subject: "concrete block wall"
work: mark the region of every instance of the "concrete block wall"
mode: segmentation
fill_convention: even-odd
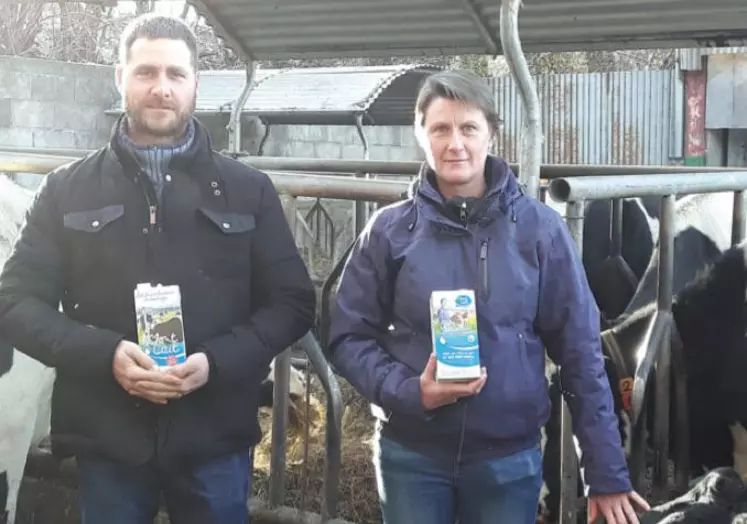
[[[106,66],[68,63],[24,58],[0,56],[0,145],[26,147],[93,149],[101,146],[108,138],[114,118],[104,115],[104,109],[112,105],[118,96],[115,85],[113,68]]]
[[[264,147],[263,156],[269,156],[307,158],[322,158],[355,160],[362,159],[364,150],[359,134],[355,126],[293,125],[276,125],[270,127],[270,133]],[[363,127],[369,147],[369,158],[373,160],[396,161],[423,161],[422,152],[416,143],[412,128],[408,126]],[[242,135],[241,148],[256,155],[266,128],[257,118],[245,117],[242,120]],[[230,115],[224,114],[202,115],[198,117],[209,129],[215,146],[219,149],[226,148],[228,144],[228,136],[227,127]]]
[[[356,127],[352,126],[272,126],[264,151],[264,156],[279,156],[325,158],[355,160],[363,158],[364,148]],[[369,148],[369,158],[373,160],[394,161],[413,161],[422,160],[422,155],[416,143],[411,127],[401,126],[366,126],[364,130]]]

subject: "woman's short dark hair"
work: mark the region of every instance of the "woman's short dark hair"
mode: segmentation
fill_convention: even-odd
[[[481,78],[468,72],[448,70],[450,71],[440,71],[427,77],[421,87],[416,101],[415,114],[415,127],[424,127],[425,113],[434,99],[443,98],[473,104],[482,111],[494,133],[498,130],[500,119],[495,108],[493,94],[488,84]]]

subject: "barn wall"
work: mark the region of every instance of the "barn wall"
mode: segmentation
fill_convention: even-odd
[[[114,80],[114,72],[112,67],[86,64],[75,64],[56,61],[0,56],[0,146],[54,148],[75,148],[86,149],[98,147],[106,141],[110,132],[113,119],[104,115],[104,108],[113,103],[117,96]],[[30,187],[37,185],[40,177],[32,175],[19,175],[19,181]]]
[[[747,53],[737,53],[710,56],[708,60],[707,73],[707,110],[706,126],[710,129],[747,129]]]
[[[674,69],[659,71],[632,71],[608,73],[541,75],[535,78],[540,101],[544,140],[542,163],[585,164],[680,164],[683,154],[683,85],[679,72]],[[523,113],[519,91],[510,77],[499,77],[491,80],[498,112],[504,121],[499,133],[496,150],[511,161],[518,161]]]

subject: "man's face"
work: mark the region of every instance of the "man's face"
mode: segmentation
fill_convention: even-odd
[[[170,39],[153,39],[139,38],[133,42],[127,63],[117,67],[117,84],[123,97],[130,127],[129,131],[133,140],[140,143],[152,144],[172,142],[182,134],[194,111],[196,101],[197,83],[196,73],[192,64],[193,57],[185,41]]]

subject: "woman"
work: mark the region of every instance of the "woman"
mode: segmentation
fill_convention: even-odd
[[[632,503],[649,508],[631,487],[599,344],[598,312],[576,250],[561,216],[537,200],[524,196],[506,161],[487,154],[498,123],[491,92],[482,80],[459,72],[440,72],[427,78],[416,101],[415,134],[427,158],[406,200],[379,210],[359,237],[343,272],[332,318],[331,347],[335,368],[374,406],[377,419],[375,462],[384,524],[468,524],[534,524],[542,481],[540,430],[549,417],[550,402],[544,372],[545,346],[552,361],[563,367],[564,388],[573,394],[569,402],[583,457],[591,517],[604,516],[608,523],[638,523]],[[438,382],[433,378],[437,364],[432,350],[430,300],[432,291],[470,289],[475,295],[482,376],[467,382]]]

